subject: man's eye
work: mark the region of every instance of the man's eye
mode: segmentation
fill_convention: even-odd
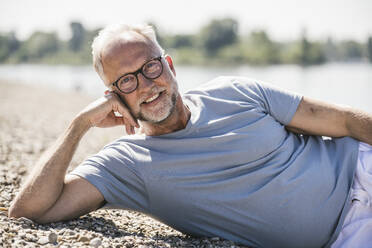
[[[122,77],[121,83],[129,83],[133,81],[134,80],[134,76],[130,75],[127,76],[123,78]]]
[[[154,62],[150,62],[146,65],[146,69],[149,69],[155,65],[157,64]]]

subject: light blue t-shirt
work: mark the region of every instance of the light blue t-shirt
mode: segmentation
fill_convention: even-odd
[[[319,136],[298,135],[286,130],[284,126],[290,122],[301,100],[300,95],[249,79],[237,77],[220,77],[182,95],[192,114],[186,128],[176,132],[153,137],[142,135],[125,136],[104,147],[99,153],[89,158],[76,168],[72,173],[88,180],[102,193],[109,207],[136,210],[147,214],[183,232],[198,236],[218,236],[254,247],[318,247],[329,246],[339,232],[349,205],[348,195],[352,182],[358,154],[358,141],[349,137],[326,140]]]

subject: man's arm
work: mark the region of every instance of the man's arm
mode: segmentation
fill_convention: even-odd
[[[65,179],[63,191],[54,205],[50,208],[42,215],[38,218],[34,220],[39,223],[46,223],[58,221],[67,220],[78,217],[85,214],[95,210],[102,206],[104,203],[104,199],[102,194],[91,184],[86,180],[77,176],[67,175]]]
[[[46,151],[37,164],[19,193],[13,202],[9,210],[9,217],[26,217],[39,222],[47,222],[67,219],[79,216],[96,209],[102,205],[104,199],[101,193],[92,185],[84,179],[72,176],[66,177],[65,174],[80,140],[90,127],[96,126],[101,127],[109,127],[117,125],[125,125],[128,133],[133,133],[134,127],[138,125],[132,117],[130,113],[115,94],[111,93],[91,104],[80,113],[72,122],[68,128],[52,147]],[[116,117],[114,111],[119,112],[124,117]]]
[[[36,220],[50,208],[56,201],[59,197],[64,187],[64,180],[65,174],[72,157],[81,138],[89,128],[88,123],[83,125],[77,121],[73,121],[69,128],[65,132],[48,151],[45,152],[36,165],[30,176],[22,188],[20,194],[18,194],[9,211],[9,217],[19,217],[24,216]]]
[[[332,137],[339,137],[350,136],[356,139],[372,145],[372,115],[367,113],[350,107],[332,104],[306,97],[303,97],[294,116],[291,121],[286,127],[289,130],[298,133],[327,136]]]

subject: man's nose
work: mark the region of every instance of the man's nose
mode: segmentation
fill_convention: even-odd
[[[136,89],[140,90],[148,88],[153,86],[154,83],[153,80],[149,79],[144,76],[143,75],[142,73],[138,73],[137,76],[138,84],[138,88]]]

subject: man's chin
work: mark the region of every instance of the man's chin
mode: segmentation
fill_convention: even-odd
[[[153,124],[161,125],[161,124],[166,122],[170,117],[173,112],[174,112],[176,104],[176,94],[173,94],[171,98],[171,101],[169,102],[166,110],[159,110],[160,113],[157,114],[151,113],[140,112],[136,118],[141,121],[146,122]]]
[[[164,123],[170,116],[172,111],[168,110],[167,113],[156,115],[158,116],[155,116],[151,114],[146,114],[140,113],[137,119],[141,121],[146,122],[153,124],[157,124],[158,125]]]

